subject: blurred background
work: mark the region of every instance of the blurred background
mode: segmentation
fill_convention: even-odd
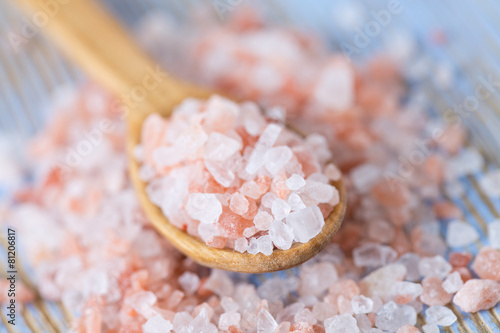
[[[103,0],[102,2],[157,61],[175,72],[171,65],[179,55],[171,44],[161,44],[162,36],[177,36],[178,43],[189,36],[191,27],[203,20],[212,24],[225,24],[233,14],[249,6],[254,8],[273,24],[297,28],[320,36],[333,51],[346,54],[355,62],[359,62],[376,53],[388,53],[401,65],[406,67],[405,76],[414,97],[419,99],[431,115],[440,115],[450,111],[469,110],[462,119],[470,132],[470,146],[479,149],[485,161],[482,172],[462,178],[459,185],[464,191],[450,190],[452,200],[466,212],[466,218],[479,232],[484,242],[487,221],[500,217],[500,199],[489,197],[477,185],[485,170],[498,168],[500,161],[500,65],[498,56],[500,52],[500,2],[492,0],[468,1],[441,0],[357,1],[242,0]],[[84,74],[67,60],[44,36],[42,27],[36,28],[17,7],[15,1],[2,0],[0,7],[0,156],[22,148],[27,139],[42,127],[47,118],[51,96],[61,91],[61,87],[79,85],[87,80]],[[66,330],[71,316],[60,304],[39,300],[27,306],[18,326],[14,328],[0,324],[0,332],[58,332]],[[462,315],[449,331],[460,332],[500,332],[500,306],[477,314]],[[6,197],[10,187],[8,179],[0,179],[0,195]],[[485,86],[491,94],[484,98],[478,95],[478,86]],[[27,266],[21,278],[30,286],[30,270]],[[469,249],[476,253],[480,244],[475,244]],[[5,274],[5,267],[0,267],[0,274]]]

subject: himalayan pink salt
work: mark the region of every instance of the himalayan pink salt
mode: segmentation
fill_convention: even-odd
[[[306,185],[306,182],[303,177],[297,174],[294,174],[291,176],[286,180],[286,184],[290,190],[297,190]]]
[[[230,326],[239,327],[240,322],[241,318],[241,314],[240,314],[236,312],[226,312],[221,315],[219,319],[219,323],[218,328],[221,330],[228,330]]]
[[[425,304],[430,306],[437,305],[445,305],[451,301],[453,294],[450,294],[445,291],[442,286],[442,281],[439,277],[435,276],[431,276],[423,279],[422,284],[423,291],[420,297],[421,302]]]
[[[488,309],[496,305],[500,300],[500,283],[492,280],[471,279],[465,283],[463,287],[458,291],[452,301],[463,311],[468,312],[475,312]]]
[[[172,323],[169,321],[164,319],[161,315],[157,315],[148,319],[146,323],[142,325],[143,332],[146,333],[158,333],[169,332],[173,327]]]
[[[465,252],[451,252],[449,255],[449,263],[454,267],[465,267],[468,265],[472,258],[472,254]]]
[[[494,249],[490,247],[485,247],[480,250],[473,263],[472,268],[479,277],[483,279],[489,279],[497,281],[500,281],[500,251]]]
[[[360,331],[358,327],[355,319],[352,315],[346,314],[340,314],[342,315],[337,315],[327,319],[324,322],[325,329],[325,333],[337,333],[346,332],[359,333]]]
[[[286,218],[286,224],[291,227],[294,233],[294,240],[302,243],[306,243],[320,232],[325,222],[322,214],[320,210],[317,206],[310,206],[300,211],[294,212],[289,213]]]
[[[478,240],[480,236],[476,229],[473,226],[466,222],[458,220],[454,220],[449,222],[446,235],[446,240],[447,244],[451,247],[461,247],[466,246]]]
[[[229,207],[235,214],[242,215],[248,212],[249,206],[249,201],[246,199],[244,195],[238,192],[231,194],[230,204],[229,202]]]
[[[369,298],[362,295],[352,297],[351,301],[352,309],[355,314],[369,313],[372,312],[373,306],[373,302],[374,301]]]
[[[397,281],[392,288],[392,292],[396,298],[400,297],[399,298],[407,296],[409,301],[405,302],[399,302],[395,299],[396,303],[401,304],[407,303],[415,299],[422,294],[423,290],[422,286],[420,285],[421,284],[404,281]]]
[[[406,269],[404,265],[398,264],[390,264],[380,268],[363,278],[359,284],[362,294],[371,297],[377,296],[385,300],[390,297],[390,291],[393,285],[398,281],[402,281],[406,274]]]
[[[397,333],[420,333],[419,329],[412,325],[403,325],[405,326],[401,326],[396,332]]]
[[[397,253],[391,248],[387,246],[372,243],[368,243],[357,248],[353,250],[353,257],[355,265],[361,267],[377,267],[384,266],[390,263],[394,262],[397,257]]]
[[[435,277],[443,278],[451,271],[452,267],[443,257],[439,256],[424,258],[420,259],[419,266],[418,264],[420,275],[426,277],[437,276]]]
[[[451,326],[457,319],[456,315],[447,307],[435,305],[430,307],[425,311],[426,319],[429,324],[433,324],[441,326]]]
[[[448,293],[451,294],[455,293],[462,287],[464,283],[461,278],[460,273],[455,271],[455,272],[450,273],[443,282],[442,285],[443,289]]]
[[[449,201],[442,201],[438,202],[433,205],[433,209],[437,217],[441,219],[459,219],[463,218],[463,216],[462,212],[459,207]]]
[[[392,301],[387,303],[377,312],[376,316],[376,320],[375,324],[377,328],[387,331],[395,332],[401,327],[407,325],[415,325],[417,320],[417,315],[415,310],[411,306],[405,305],[398,305]]]
[[[279,249],[284,250],[290,249],[292,245],[294,238],[294,232],[292,228],[286,224],[280,221],[275,221],[270,224],[269,230],[269,235],[275,247]]]
[[[394,238],[396,233],[393,225],[386,221],[382,220],[375,220],[368,225],[368,234],[371,239],[378,242],[383,243],[390,243]]]

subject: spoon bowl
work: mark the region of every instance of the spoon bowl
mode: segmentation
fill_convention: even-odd
[[[150,113],[158,113],[163,116],[169,116],[175,107],[188,97],[208,99],[215,92],[180,81],[165,73],[146,55],[139,49],[115,20],[94,2],[89,0],[74,0],[60,5],[44,29],[62,50],[94,79],[121,98],[128,129],[127,146],[130,176],[143,210],[155,228],[181,252],[204,266],[232,271],[251,273],[260,273],[276,271],[291,268],[304,262],[316,255],[328,244],[341,225],[346,210],[346,194],[342,180],[332,183],[339,191],[340,201],[325,220],[325,224],[321,232],[307,243],[296,243],[288,250],[275,249],[271,255],[242,253],[229,249],[218,249],[210,247],[201,241],[172,225],[163,214],[160,208],[151,202],[146,192],[146,183],[139,178],[139,162],[135,160],[132,152],[140,142],[143,121]],[[17,0],[31,13],[44,10],[44,0]]]

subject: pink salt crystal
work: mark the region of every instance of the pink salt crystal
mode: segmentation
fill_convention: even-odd
[[[252,226],[245,229],[243,233],[243,236],[248,238],[254,236],[259,230],[256,226]]]
[[[406,325],[401,327],[395,332],[398,333],[420,333],[419,329],[412,325]]]
[[[372,194],[378,202],[387,207],[400,207],[405,205],[409,202],[410,198],[410,193],[407,185],[400,181],[387,182],[386,180],[377,182],[372,189]]]
[[[218,326],[220,330],[228,330],[230,326],[239,327],[240,322],[241,318],[241,314],[240,314],[236,312],[226,312],[221,315],[219,319],[219,324]]]
[[[438,202],[433,205],[433,209],[437,217],[441,219],[448,219],[452,218],[457,219],[461,219],[463,216],[461,209],[449,201],[441,201],[439,202]]]
[[[198,289],[200,282],[199,276],[191,272],[184,272],[179,278],[179,282],[183,289],[187,294],[191,294],[195,293]]]
[[[447,278],[444,280],[442,285],[444,290],[448,293],[452,294],[456,292],[462,287],[464,283],[462,280],[459,272],[454,272],[450,274],[449,274]]]
[[[496,305],[500,300],[500,283],[492,280],[487,280],[471,279],[465,283],[463,287],[458,291],[452,301],[463,311],[468,312],[475,312],[488,309]]]
[[[304,322],[297,322],[293,324],[290,329],[290,333],[315,333],[313,327],[310,323]]]
[[[359,286],[361,290],[361,293],[369,297],[379,296],[384,300],[389,299],[390,295],[390,291],[395,282],[403,280],[406,274],[406,269],[404,265],[398,264],[390,264],[376,270],[365,277],[360,281]]]
[[[418,264],[419,271],[421,276],[426,277],[436,276],[442,279],[447,276],[447,274],[451,271],[452,267],[443,257],[439,256],[435,256],[433,257],[420,259],[419,266]]]
[[[146,333],[162,333],[171,331],[173,327],[172,323],[159,315],[158,315],[148,319],[146,323],[142,325],[143,332]]]
[[[405,295],[409,296],[409,300],[408,302],[413,300],[415,299],[422,294],[423,290],[422,286],[420,285],[421,284],[404,281],[397,281],[392,288],[392,293],[395,295]],[[401,304],[403,303],[398,303]]]
[[[236,192],[231,195],[229,206],[229,208],[236,214],[241,215],[245,214],[248,210],[249,206],[249,202],[248,201],[243,194],[239,193],[240,192]]]
[[[305,182],[304,178],[297,174],[293,174],[293,175],[289,177],[286,181],[286,184],[290,190],[295,191],[306,185],[306,180]]]
[[[472,254],[465,252],[451,252],[449,255],[449,263],[454,267],[466,267],[469,263],[472,258]]]
[[[463,147],[466,136],[464,129],[459,126],[454,125],[446,128],[439,141],[439,145],[449,152],[452,155],[457,153],[461,147]]]
[[[342,315],[337,315],[327,319],[324,322],[325,329],[325,333],[340,333],[344,332],[355,333],[361,333],[358,327],[355,319],[352,315],[346,314],[340,314]]]
[[[479,277],[483,279],[488,279],[498,281],[500,281],[500,251],[490,247],[483,247],[480,251],[476,257],[472,265],[472,268]]]
[[[254,181],[252,180],[253,181],[248,181],[242,184],[241,188],[240,186],[240,191],[243,195],[253,199],[259,199],[261,194],[259,185]]]
[[[330,163],[325,167],[324,172],[325,176],[327,176],[329,180],[334,181],[339,181],[342,176],[341,171],[332,163]]]
[[[234,139],[217,132],[213,132],[208,136],[208,140],[204,146],[204,155],[205,159],[217,161],[224,161],[241,149],[241,143]]]
[[[450,294],[445,291],[442,286],[442,281],[439,277],[435,276],[431,276],[422,280],[422,285],[423,291],[420,297],[421,302],[425,304],[430,306],[437,305],[445,305],[451,301],[453,294]]]
[[[258,332],[267,333],[274,333],[274,331],[278,326],[277,322],[276,321],[272,315],[266,310],[262,309],[258,312],[257,317],[257,330]]]
[[[346,279],[333,284],[328,288],[329,292],[325,300],[333,304],[337,304],[337,300],[341,295],[348,299],[351,299],[356,296],[360,294],[360,289],[356,283],[350,279]]]
[[[216,224],[218,226],[221,237],[226,237],[232,239],[236,239],[242,237],[245,229],[253,226],[253,221],[244,218],[234,213],[228,209],[224,208],[220,217]]]
[[[395,230],[393,226],[389,222],[382,220],[375,220],[368,224],[368,234],[370,238],[381,243],[390,243],[394,238],[395,234]]]

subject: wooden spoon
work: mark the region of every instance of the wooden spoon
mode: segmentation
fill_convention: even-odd
[[[321,233],[307,243],[295,243],[290,250],[274,250],[271,255],[240,253],[230,249],[215,249],[173,226],[163,214],[160,208],[151,203],[146,193],[146,184],[138,176],[139,164],[133,157],[132,150],[140,141],[140,136],[143,120],[151,113],[156,112],[164,116],[169,116],[175,107],[187,97],[208,98],[214,92],[175,79],[159,69],[159,66],[141,51],[117,22],[97,4],[89,0],[53,0],[58,5],[48,9],[44,0],[18,0],[30,14],[43,13],[49,17],[47,24],[41,29],[48,34],[65,53],[88,73],[95,80],[119,96],[126,107],[125,115],[128,127],[127,147],[130,165],[130,176],[143,209],[153,225],[165,237],[181,252],[203,265],[237,272],[259,273],[275,271],[291,268],[310,259],[325,247],[340,227],[345,213],[346,199],[345,189],[341,180],[332,184],[339,190],[340,202],[326,219]]]

